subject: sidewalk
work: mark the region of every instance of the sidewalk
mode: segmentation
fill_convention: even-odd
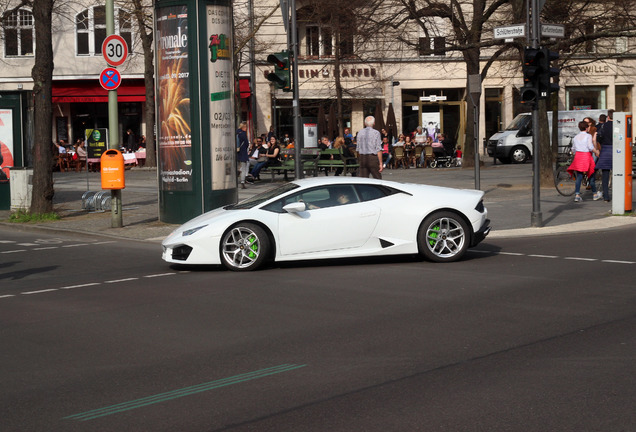
[[[487,161],[485,166],[480,168],[480,187],[486,192],[485,201],[493,229],[488,238],[516,236],[555,234],[569,232],[598,230],[636,223],[636,216],[610,216],[611,204],[603,201],[593,201],[589,191],[583,195],[584,202],[575,204],[572,197],[560,196],[554,188],[542,188],[540,206],[544,226],[540,228],[531,228],[532,196],[532,165],[494,165]],[[126,172],[126,187],[122,192],[124,228],[111,228],[111,211],[89,212],[82,209],[81,199],[84,192],[101,190],[99,173],[89,173],[87,190],[87,174],[74,172],[54,173],[54,209],[61,215],[61,220],[31,225],[7,223],[10,211],[0,211],[0,223],[19,229],[33,228],[140,240],[160,241],[178,226],[158,221],[158,195],[156,169],[134,168]],[[383,179],[387,180],[474,189],[474,169],[441,168],[437,169],[406,169],[384,170]],[[239,189],[239,198],[243,199],[282,183],[282,176],[278,176],[273,185],[267,174],[263,180],[245,189]]]

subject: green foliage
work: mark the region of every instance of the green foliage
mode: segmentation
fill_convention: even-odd
[[[10,215],[9,222],[16,223],[36,223],[54,221],[59,220],[60,216],[56,213],[51,212],[51,213],[32,214],[26,211],[18,210]]]

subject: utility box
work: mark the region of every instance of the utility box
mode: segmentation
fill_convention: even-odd
[[[101,185],[102,189],[125,189],[125,179],[124,158],[121,152],[115,149],[111,149],[104,152],[100,158],[101,172]]]
[[[33,169],[12,167],[10,170],[10,178],[11,210],[16,211],[23,210],[27,211],[31,207],[33,183]]]
[[[632,117],[631,113],[619,112],[615,112],[613,118],[613,146],[612,185],[612,214],[617,215],[624,214],[632,212],[632,154],[633,150],[632,135]]]

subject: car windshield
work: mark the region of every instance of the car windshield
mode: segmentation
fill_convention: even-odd
[[[510,131],[511,130],[519,130],[526,126],[530,121],[532,117],[528,115],[517,115],[508,126],[506,130]]]
[[[289,182],[281,186],[261,193],[233,205],[227,206],[226,209],[250,209],[280,195],[295,189],[299,187],[297,184]]]

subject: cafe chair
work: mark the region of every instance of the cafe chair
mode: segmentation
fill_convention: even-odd
[[[408,163],[405,156],[405,152],[403,147],[394,147],[393,149],[394,153],[393,164],[394,164],[394,168],[398,168],[400,164],[401,166],[402,164],[402,168],[408,168]]]
[[[434,160],[436,158],[435,157],[432,145],[428,145],[424,147],[424,167],[426,167],[430,166],[430,162]]]

